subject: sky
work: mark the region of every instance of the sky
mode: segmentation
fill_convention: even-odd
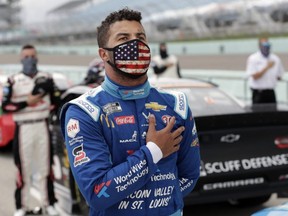
[[[64,3],[68,2],[70,0],[21,0],[20,5],[21,3],[22,8],[22,12],[21,15],[23,23],[28,24],[33,23],[37,23],[45,20],[46,16],[46,13],[52,9],[61,5]]]

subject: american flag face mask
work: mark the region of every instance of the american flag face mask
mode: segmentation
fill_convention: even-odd
[[[149,46],[140,40],[138,39],[134,39],[116,46],[113,48],[103,48],[110,51],[113,51],[114,63],[114,64],[109,61],[108,63],[113,67],[117,70],[115,71],[121,72],[128,76],[132,78],[136,78],[143,75],[147,73],[150,64],[151,56],[150,50]]]

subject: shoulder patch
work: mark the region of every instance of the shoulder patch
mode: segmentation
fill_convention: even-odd
[[[70,101],[69,103],[74,104],[78,106],[82,109],[88,114],[89,114],[94,121],[98,121],[100,113],[100,108],[94,104],[87,100],[87,95],[85,94],[75,99]]]
[[[174,111],[180,115],[183,119],[186,119],[188,114],[188,104],[186,96],[183,92],[173,91],[168,91],[168,93],[174,96],[175,100],[175,102]]]

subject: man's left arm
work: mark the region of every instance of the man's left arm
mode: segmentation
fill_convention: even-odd
[[[187,118],[185,121],[185,130],[183,136],[183,141],[181,142],[181,146],[179,151],[177,164],[178,168],[178,174],[180,182],[181,192],[182,190],[183,197],[189,194],[193,190],[200,175],[200,164],[201,164],[199,143],[196,126],[195,121],[192,115],[190,108],[189,109]]]
[[[50,94],[50,98],[52,107],[51,108],[51,112],[54,112],[58,117],[58,112],[60,108],[61,100],[61,92],[55,83],[53,79],[54,78],[49,78],[50,80],[51,85],[51,89],[49,93]]]

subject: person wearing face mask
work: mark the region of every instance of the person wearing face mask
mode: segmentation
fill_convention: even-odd
[[[275,91],[275,88],[278,80],[280,80],[284,73],[284,69],[280,58],[275,54],[271,53],[271,44],[267,37],[260,37],[258,43],[259,41],[259,51],[252,54],[248,57],[246,68],[246,75],[248,78],[248,84],[252,92],[252,104],[276,104],[277,102]]]
[[[180,78],[182,77],[180,73],[180,67],[179,62],[176,56],[168,54],[166,43],[162,42],[159,47],[159,54],[154,56],[152,59],[151,66],[153,68],[154,74],[155,74],[157,78],[165,77],[174,78]]]
[[[17,170],[15,198],[16,204],[16,210],[14,216],[22,216],[31,213],[29,200],[30,198],[30,190],[32,175],[37,174],[39,177],[39,189],[41,196],[41,202],[42,210],[49,215],[58,215],[54,205],[57,200],[54,193],[52,165],[52,155],[50,138],[50,132],[48,126],[48,120],[49,114],[53,111],[57,112],[57,109],[60,104],[60,92],[54,83],[50,74],[44,72],[38,71],[37,64],[38,60],[36,50],[33,46],[28,44],[22,47],[21,54],[22,71],[9,77],[6,85],[3,90],[3,97],[2,106],[4,112],[9,112],[13,114],[13,118],[16,124],[15,137],[13,143],[14,160]]]
[[[61,130],[65,140],[70,164],[74,178],[90,208],[90,216],[121,215],[150,215],[181,216],[184,205],[183,198],[192,191],[199,177],[200,165],[200,150],[195,122],[185,94],[177,91],[169,92],[160,91],[149,84],[147,73],[151,58],[150,48],[147,43],[147,37],[141,22],[142,17],[140,12],[128,8],[124,8],[108,15],[97,29],[98,53],[104,63],[105,73],[105,78],[102,84],[77,98],[65,104],[61,110],[60,117]]]

